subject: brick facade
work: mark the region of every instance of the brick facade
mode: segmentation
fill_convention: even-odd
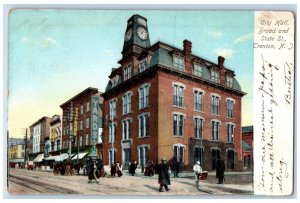
[[[124,165],[128,164],[128,160],[136,160],[140,166],[144,166],[146,161],[160,162],[161,158],[166,158],[171,161],[175,155],[181,163],[182,169],[190,170],[195,162],[196,148],[203,148],[202,165],[204,170],[213,170],[215,161],[218,156],[224,160],[228,170],[242,170],[243,159],[242,154],[241,115],[242,97],[245,93],[241,91],[240,87],[234,76],[234,72],[224,66],[225,58],[219,56],[217,65],[192,54],[192,42],[184,40],[182,50],[167,44],[159,42],[151,46],[145,47],[145,43],[140,45],[135,43],[130,47],[130,39],[122,50],[123,58],[119,61],[120,67],[112,70],[109,83],[104,94],[104,106],[103,110],[104,120],[103,132],[104,136],[103,141],[104,153],[103,160],[106,165],[117,161]],[[139,103],[143,97],[140,88],[148,83],[149,89],[148,105],[144,108],[139,108]],[[203,125],[202,138],[195,138],[194,126],[195,118],[203,119]],[[131,92],[131,112],[124,114],[123,96]],[[202,110],[196,112],[194,94],[195,90],[202,92]],[[141,125],[144,121],[139,116],[146,113],[149,117],[149,123],[146,127],[147,136],[140,137],[140,131],[144,130]],[[218,113],[212,115],[212,96],[219,97]],[[231,100],[233,104],[233,115],[231,119],[227,115],[227,100]],[[182,103],[174,105],[178,95],[173,91],[180,86],[180,93],[183,89],[183,100],[178,97]],[[127,119],[131,120],[128,140],[123,138],[126,134],[126,124],[122,123]],[[218,124],[214,133],[220,137],[216,140],[212,140],[212,124],[215,120]],[[228,124],[233,125],[233,140],[228,142]],[[134,20],[141,17],[135,14],[128,22],[127,31],[131,25],[139,22]],[[195,64],[200,64],[203,72],[201,76],[195,74]],[[218,73],[218,81],[211,81],[213,71]],[[116,100],[116,115],[112,116],[113,104]],[[145,69],[141,69],[141,63],[146,59],[147,65]],[[111,150],[115,150],[115,158],[112,158]],[[226,83],[229,75],[231,79],[231,84]],[[115,141],[110,141],[115,134]],[[132,35],[133,40],[139,37]],[[128,75],[128,67],[132,68]],[[115,124],[115,133],[113,129]]]

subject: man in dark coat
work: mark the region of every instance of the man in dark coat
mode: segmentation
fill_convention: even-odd
[[[216,178],[218,178],[218,184],[223,184],[224,178],[225,165],[223,160],[219,158],[217,161],[216,166]]]
[[[163,186],[167,192],[168,191],[169,191],[168,185],[170,185],[170,181],[169,168],[167,164],[167,161],[164,157],[161,161],[163,162],[158,166],[158,183],[160,184],[159,191],[159,192],[163,192]]]
[[[133,177],[135,173],[135,171],[137,167],[136,161],[132,161],[129,168],[129,172]]]

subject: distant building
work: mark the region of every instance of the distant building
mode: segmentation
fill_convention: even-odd
[[[25,140],[20,138],[9,138],[9,158],[10,160],[17,159],[24,159],[25,155]]]
[[[244,169],[249,170],[253,170],[253,162],[254,164],[253,155],[253,126],[244,126],[246,127],[242,127],[242,141],[243,153]]]
[[[160,41],[151,46],[146,18],[134,14],[127,22],[127,27],[125,31],[122,58],[119,62],[120,66],[112,69],[106,89],[102,95],[104,99],[104,150],[105,154],[103,158],[105,165],[118,161],[127,167],[131,160],[136,160],[141,167],[145,166],[148,161],[160,162],[163,157],[171,161],[175,160],[180,163],[183,169],[191,169],[194,163],[199,160],[205,170],[215,170],[217,158],[223,158],[226,164],[226,170],[243,170],[241,119],[242,97],[245,95],[235,77],[235,72],[224,66],[225,58],[219,55],[217,64],[192,54],[192,42],[188,40],[183,40],[183,50]]]
[[[29,156],[29,160],[33,160],[38,154],[44,153],[48,154],[47,153],[49,149],[49,144],[50,128],[50,124],[51,118],[47,117],[43,117],[34,123],[29,127],[30,129]]]
[[[53,155],[53,152],[58,152],[60,151],[62,147],[61,148],[62,142],[62,119],[61,115],[54,115],[51,120],[50,123],[50,149],[49,153]]]
[[[60,106],[63,112],[62,133],[62,147],[63,151],[68,152],[71,143],[71,153],[83,152],[91,154],[94,140],[96,141],[97,153],[96,155],[101,159],[103,155],[102,142],[101,133],[102,135],[102,112],[101,107],[104,99],[100,96],[101,92],[100,92],[95,88],[89,87],[62,104]]]

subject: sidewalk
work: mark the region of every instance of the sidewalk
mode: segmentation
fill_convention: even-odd
[[[219,194],[220,191],[231,193],[240,194],[253,194],[253,172],[247,172],[249,171],[245,172],[225,172],[225,183],[223,184],[217,184],[217,180],[215,176],[215,172],[208,172],[208,176],[207,180],[200,181],[200,190],[211,194]],[[194,176],[193,172],[188,171],[184,171],[180,173],[179,174],[179,178],[174,178],[174,176],[172,172],[170,175],[171,179],[171,183],[173,181],[178,181],[181,179],[193,179],[192,184],[193,182]],[[139,171],[134,176],[155,179],[157,179],[157,175],[151,176],[152,177],[146,176],[145,176]],[[247,183],[243,182],[240,185],[239,182],[246,178],[245,177],[249,179]],[[123,171],[125,177],[126,176],[131,176],[128,172],[127,170]]]

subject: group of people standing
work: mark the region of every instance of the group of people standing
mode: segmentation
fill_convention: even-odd
[[[153,176],[155,171],[158,175],[159,192],[162,192],[170,190],[169,185],[171,184],[170,177],[170,167],[167,163],[167,160],[163,157],[160,164],[153,164],[152,162],[148,162],[143,175]],[[223,159],[218,159],[216,163],[216,176],[218,179],[218,184],[224,184],[224,177],[225,165]],[[94,178],[97,184],[98,183],[97,178],[101,177],[97,168],[95,160],[93,160],[88,168],[88,177],[90,183]],[[199,184],[201,177],[203,171],[201,166],[200,161],[196,161],[195,165],[193,166],[193,170],[195,178],[195,185],[198,190],[200,190],[200,186]],[[122,166],[117,162],[114,164],[112,164],[110,173],[112,177],[116,176],[121,177],[123,174],[122,170]],[[137,161],[132,161],[129,166],[128,170],[131,175],[134,176],[136,172],[137,166]],[[173,161],[172,170],[174,174],[174,178],[178,176],[180,166],[174,158]]]

